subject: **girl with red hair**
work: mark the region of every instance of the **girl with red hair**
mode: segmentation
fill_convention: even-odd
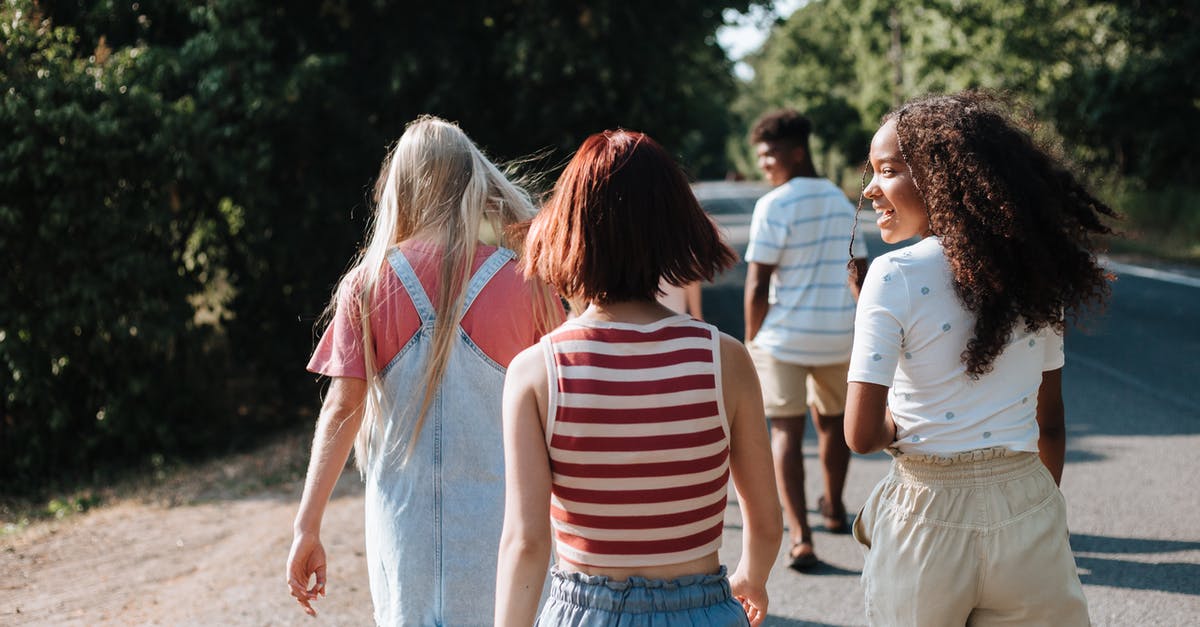
[[[677,286],[709,279],[736,260],[696,200],[681,170],[663,148],[644,134],[620,130],[595,134],[584,142],[556,184],[551,200],[531,225],[523,262],[526,275],[541,277],[571,302],[590,303],[583,312],[514,358],[506,377],[503,405],[506,495],[497,577],[495,624],[525,626],[534,622],[552,545],[557,553],[550,595],[537,621],[542,624],[601,625],[758,625],[767,613],[766,578],[779,550],[782,526],[758,381],[744,345],[711,326],[658,304],[660,281]],[[729,577],[719,561],[730,475],[737,489],[744,531],[740,563]]]

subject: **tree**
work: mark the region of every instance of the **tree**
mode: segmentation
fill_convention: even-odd
[[[850,3],[829,0],[811,2],[795,12],[786,22],[777,25],[763,49],[748,59],[754,71],[754,78],[744,87],[735,107],[746,130],[758,115],[769,109],[786,106],[798,109],[812,120],[814,127],[812,147],[817,165],[826,175],[838,178],[845,167],[859,156],[862,145],[870,138],[861,119],[859,101],[862,96],[862,83],[855,72],[854,39],[855,27]],[[745,137],[737,137],[738,145],[745,146]]]
[[[115,51],[100,43],[85,59],[77,56],[79,39],[74,29],[55,26],[30,3],[0,9],[4,43],[0,54],[0,246],[8,261],[0,292],[0,404],[0,457],[7,491],[18,492],[39,486],[59,473],[85,473],[106,459],[145,459],[145,443],[154,442],[154,453],[211,441],[214,426],[230,423],[221,408],[211,328],[198,325],[189,299],[202,291],[209,262],[195,241],[202,223],[221,220],[190,163],[190,151],[199,150],[195,110],[190,101],[164,99],[147,75],[162,61],[146,48],[131,47]]]
[[[1200,56],[1200,8],[1194,3],[1153,0],[1121,0],[1112,2],[1096,2],[1076,15],[1080,22],[1088,23],[1090,37],[1078,39],[1071,63],[1049,94],[1044,108],[1055,121],[1059,131],[1084,147],[1077,155],[1086,166],[1137,180],[1139,184],[1150,186],[1200,184],[1200,166],[1194,158],[1194,138],[1200,134],[1200,69],[1195,62]]]
[[[672,150],[699,176],[723,175],[734,82],[714,35],[725,7],[744,9],[750,2],[675,0],[635,7],[623,2],[562,3],[550,0],[468,1],[431,8],[427,3],[336,0],[257,1],[225,0],[140,2],[11,0],[0,8],[0,244],[12,264],[0,293],[0,467],[6,490],[35,489],[52,477],[86,476],[93,468],[233,446],[287,423],[316,396],[303,366],[314,343],[314,326],[361,236],[369,210],[366,193],[389,145],[419,113],[432,113],[456,121],[494,156],[507,159],[545,150],[551,169],[589,134],[618,125],[645,131]]]
[[[854,161],[867,151],[863,136],[876,128],[880,116],[899,102],[926,93],[978,88],[1007,91],[1028,104],[1046,123],[1047,138],[1064,137],[1072,155],[1095,173],[1112,173],[1154,186],[1167,181],[1195,183],[1197,170],[1189,146],[1200,125],[1195,103],[1200,95],[1200,78],[1195,61],[1200,50],[1200,12],[1193,4],[1154,0],[1104,0],[1081,3],[1064,0],[1034,0],[1027,2],[935,0],[907,4],[892,0],[813,0],[776,27],[761,53],[752,59],[756,79],[743,86],[739,103],[743,122],[763,108],[788,105],[810,112],[823,141],[820,148]],[[857,112],[858,125],[846,109]]]

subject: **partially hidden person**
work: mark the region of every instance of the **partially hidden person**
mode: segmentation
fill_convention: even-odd
[[[700,281],[694,281],[683,286],[676,286],[663,281],[659,288],[658,302],[672,310],[681,313],[685,313],[698,320],[703,320],[702,289]]]
[[[762,382],[764,408],[770,424],[776,479],[790,536],[789,565],[795,570],[808,571],[819,564],[808,519],[802,444],[807,413],[816,428],[824,491],[816,503],[827,533],[849,533],[843,494],[851,455],[844,439],[843,417],[846,395],[846,374],[851,350],[857,289],[866,270],[867,251],[861,238],[853,238],[855,209],[839,186],[817,174],[809,147],[810,120],[795,110],[785,109],[765,113],[752,128],[750,140],[756,150],[758,166],[774,188],[755,203],[746,255],[748,266],[745,287],[745,338]],[[846,251],[851,250],[853,272],[847,272]]]
[[[496,584],[495,624],[507,626],[550,625],[759,625],[768,611],[766,581],[779,549],[782,527],[758,382],[743,344],[705,323],[666,308],[655,300],[661,279],[676,286],[709,279],[736,259],[694,197],[679,166],[662,147],[643,133],[614,129],[586,139],[557,182],[551,198],[534,222],[523,262],[527,275],[543,279],[572,301],[589,303],[586,309],[512,360],[504,392],[504,434],[507,481],[505,514]],[[736,488],[742,523],[742,554],[731,575],[717,558],[725,526],[730,475]],[[539,616],[537,606],[552,549],[555,553],[550,594]]]

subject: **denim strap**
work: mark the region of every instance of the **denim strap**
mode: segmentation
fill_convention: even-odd
[[[460,320],[470,308],[474,300],[495,274],[509,261],[516,258],[515,252],[501,247],[495,251],[473,275],[468,286],[460,316]]]
[[[422,326],[433,326],[435,319],[435,311],[414,270],[409,262],[397,246],[388,251],[388,261],[408,294],[420,318]]]

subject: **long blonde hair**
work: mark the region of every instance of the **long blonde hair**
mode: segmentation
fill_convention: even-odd
[[[368,243],[346,276],[361,272],[361,282],[354,282],[368,386],[364,417],[355,441],[355,464],[363,473],[381,438],[387,398],[375,356],[370,315],[375,305],[375,292],[391,248],[419,234],[442,245],[439,287],[432,304],[437,312],[431,350],[425,371],[422,402],[410,429],[402,432],[396,446],[407,441],[401,463],[408,458],[415,445],[427,412],[441,384],[454,341],[481,230],[495,234],[500,245],[520,253],[523,244],[508,227],[530,220],[536,211],[527,191],[513,183],[489,161],[457,125],[426,114],[411,122],[382,165],[374,192],[375,211],[368,229]],[[538,285],[533,294],[538,320],[547,331],[556,322],[551,292]]]

